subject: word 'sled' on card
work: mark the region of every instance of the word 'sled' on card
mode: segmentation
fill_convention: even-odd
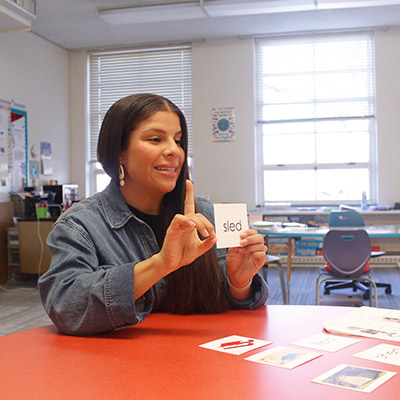
[[[215,224],[217,239],[217,248],[240,247],[240,232],[248,229],[248,225],[247,208],[246,204],[214,204]]]

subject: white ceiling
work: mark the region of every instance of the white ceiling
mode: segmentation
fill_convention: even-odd
[[[161,42],[216,38],[249,35],[316,30],[358,28],[382,26],[400,26],[400,5],[378,6],[373,7],[293,12],[245,16],[193,19],[185,21],[166,22],[130,25],[110,25],[103,21],[97,14],[97,8],[102,7],[142,3],[146,3],[150,1],[140,0],[37,0],[36,17],[32,22],[32,32],[66,49],[76,49],[123,46]]]

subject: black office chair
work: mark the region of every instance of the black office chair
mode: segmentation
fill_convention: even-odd
[[[322,267],[316,281],[316,304],[320,305],[320,287],[322,283],[332,281],[337,283],[337,279],[350,279],[350,283],[359,282],[363,282],[364,286],[368,281],[368,289],[369,305],[372,306],[372,295],[371,286],[374,290],[375,307],[378,307],[377,290],[377,286],[370,276],[369,266],[368,262],[371,257],[371,245],[368,233],[363,229],[353,230],[330,230],[324,238],[323,247],[322,251],[327,264],[326,266]],[[340,288],[347,287],[352,287],[342,283]]]
[[[330,228],[365,227],[365,223],[361,214],[354,210],[334,210],[330,212],[328,222]],[[368,282],[357,281],[347,281],[325,282],[324,294],[329,295],[331,290],[334,290],[346,288],[352,288],[355,293],[358,290],[364,291],[363,298],[367,300],[370,296]],[[386,283],[376,283],[376,286],[385,288],[385,294],[391,294],[392,292],[391,285]],[[386,251],[371,251],[371,258],[379,257],[385,255]]]

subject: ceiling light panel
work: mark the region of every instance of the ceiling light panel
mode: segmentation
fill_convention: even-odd
[[[314,0],[259,0],[247,1],[239,0],[241,1],[229,0],[209,0],[204,2],[204,8],[210,17],[236,16],[273,13],[302,11],[315,10],[315,4]]]
[[[400,5],[400,0],[316,0],[316,9],[331,9],[354,8],[358,8],[378,6],[395,5]]]
[[[137,6],[114,8],[102,8],[98,9],[99,16],[106,22],[114,25],[135,24],[157,22],[183,20],[205,18],[206,15],[198,3],[176,3],[174,4],[143,6]]]

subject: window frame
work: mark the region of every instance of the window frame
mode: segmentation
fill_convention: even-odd
[[[256,92],[255,96],[257,104],[256,109],[256,155],[256,196],[257,204],[262,205],[272,203],[288,203],[299,206],[304,205],[335,205],[344,203],[358,206],[362,195],[361,191],[359,195],[359,199],[354,199],[350,201],[337,199],[332,201],[311,200],[303,201],[286,201],[283,199],[280,201],[269,201],[264,198],[265,183],[264,180],[264,171],[284,170],[309,170],[318,168],[323,169],[336,169],[344,167],[349,169],[361,167],[368,167],[369,173],[369,194],[368,199],[370,203],[376,203],[377,199],[377,143],[376,120],[376,92],[375,81],[376,77],[375,62],[375,45],[373,32],[369,31],[363,31],[361,32],[351,32],[329,33],[325,32],[321,33],[308,34],[288,35],[284,37],[272,36],[255,38],[256,70]],[[260,78],[259,74],[261,69],[260,64],[260,49],[263,43],[272,40],[281,40],[288,39],[292,40],[317,37],[319,36],[346,35],[357,35],[370,36],[371,40],[371,58],[373,98],[372,103],[373,111],[372,115],[359,116],[353,117],[319,118],[302,119],[297,121],[304,122],[316,122],[322,120],[340,120],[363,119],[369,121],[369,161],[366,163],[343,163],[317,164],[316,162],[312,164],[298,164],[276,165],[264,164],[263,137],[263,124],[274,123],[296,122],[296,120],[277,120],[263,121],[260,117],[261,112],[260,99],[262,96],[260,93]]]
[[[89,122],[87,139],[88,143],[88,162],[89,186],[91,194],[98,192],[97,179],[99,175],[106,175],[97,160],[96,153],[98,135],[100,131],[101,123],[106,112],[113,103],[121,98],[134,93],[145,92],[159,94],[168,98],[181,108],[185,115],[188,127],[188,157],[193,157],[192,112],[193,93],[192,82],[192,48],[190,43],[178,43],[180,44],[146,46],[123,49],[99,50],[88,52],[88,69],[89,79],[88,102]],[[131,79],[132,83],[120,78],[116,85],[117,76],[113,76],[114,70],[107,77],[107,71],[112,65],[112,56],[117,60],[122,57],[124,63],[119,74],[125,78],[124,69],[126,71],[128,63],[131,69],[133,65],[137,65],[138,71],[132,74],[135,80]],[[101,66],[99,75],[94,74],[96,61],[101,62],[100,57],[109,57],[110,63],[104,66],[105,74],[101,77]],[[101,105],[101,96],[96,96],[93,92],[102,92],[101,84],[94,83],[95,79],[105,81],[105,99]],[[157,74],[151,73],[156,62],[158,67]],[[96,99],[97,103],[93,105],[93,95]],[[114,79],[110,85],[109,78]],[[114,90],[117,94],[112,98]],[[113,61],[118,67],[117,61]]]

